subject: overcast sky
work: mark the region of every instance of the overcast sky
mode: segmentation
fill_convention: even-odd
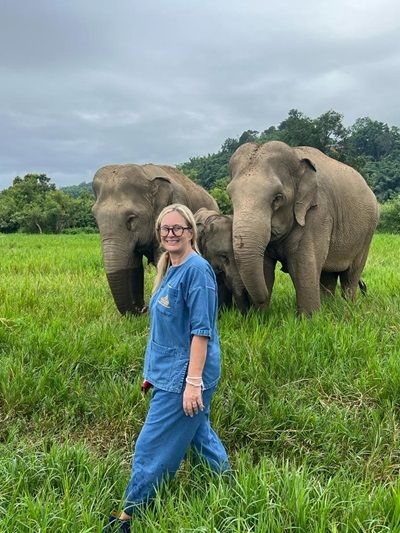
[[[18,0],[0,0],[0,189],[10,186],[14,177],[31,172],[45,172],[59,187],[91,180],[95,171],[104,164],[130,162],[179,164],[194,156],[217,152],[227,137],[237,137],[246,129],[263,130],[284,120],[289,110],[295,108],[313,118],[331,109],[343,114],[346,126],[365,116],[400,127],[400,0],[282,0],[273,3],[266,0]]]

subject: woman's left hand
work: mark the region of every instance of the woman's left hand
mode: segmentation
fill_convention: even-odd
[[[183,409],[186,415],[192,417],[200,411],[204,410],[201,387],[188,384],[186,385],[183,396]]]

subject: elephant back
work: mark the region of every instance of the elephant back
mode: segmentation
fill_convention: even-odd
[[[99,197],[101,190],[110,192],[105,194],[115,194],[115,191],[121,190],[121,185],[126,181],[141,179],[152,181],[158,178],[163,178],[171,183],[173,191],[172,192],[171,203],[176,202],[185,204],[195,213],[199,208],[204,207],[219,211],[218,205],[212,196],[204,189],[174,167],[167,165],[157,165],[151,163],[143,165],[131,164],[124,164],[108,165],[100,168],[95,174],[93,181],[93,188],[96,198]]]
[[[195,213],[199,209],[203,207],[220,212],[217,203],[211,195],[203,188],[194,182],[174,167],[165,165],[161,165],[160,167],[170,179],[185,190],[189,199],[189,203],[188,207]]]

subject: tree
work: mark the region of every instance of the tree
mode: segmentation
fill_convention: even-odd
[[[378,231],[386,233],[396,233],[400,234],[400,195],[396,196],[381,206],[380,221],[379,220]]]
[[[378,161],[396,149],[400,149],[400,130],[396,127],[390,127],[385,123],[365,117],[357,119],[350,129],[349,144],[349,149],[354,151],[357,155],[362,155],[375,161]]]
[[[0,232],[5,233],[11,233],[16,232],[19,228],[18,213],[18,209],[16,201],[10,194],[5,194],[5,191],[0,193]]]
[[[258,137],[258,131],[254,130],[247,130],[243,132],[239,138],[238,144],[240,145],[244,144],[248,142],[256,142],[259,140]]]
[[[233,154],[234,152],[239,146],[240,145],[238,139],[231,138],[227,138],[224,142],[221,147],[221,151],[226,153]]]
[[[18,231],[30,233],[59,233],[74,226],[92,230],[97,227],[91,211],[91,207],[93,203],[93,195],[86,191],[79,198],[74,198],[57,189],[45,174],[27,174],[24,178],[16,177],[12,186],[0,193],[0,232],[14,232]]]
[[[282,135],[280,131],[274,126],[271,126],[267,128],[260,134],[259,138],[261,142],[267,142],[273,140],[281,140]]]
[[[184,174],[192,179],[207,190],[212,189],[218,180],[227,176],[228,174],[228,164],[231,154],[229,151],[220,150],[217,154],[210,154],[207,156],[191,158],[188,163],[184,163],[178,167]]]
[[[41,198],[44,198],[48,192],[56,189],[55,185],[51,183],[49,178],[44,174],[26,174],[23,179],[18,176],[13,180],[12,193],[18,202],[28,204],[36,201]]]
[[[91,210],[94,202],[94,198],[93,193],[86,191],[87,192],[82,192],[80,196],[74,200],[70,207],[71,211],[68,214],[69,228],[77,228],[83,231],[97,230],[97,224]]]
[[[363,170],[363,174],[372,189],[376,195],[379,201],[384,202],[400,194],[400,152],[394,152],[381,159],[380,161],[367,161]]]
[[[55,190],[55,185],[50,183],[50,179],[44,174],[27,174],[22,178],[18,176],[13,180],[13,185],[0,193],[1,230],[5,232],[10,232],[20,230],[25,231],[29,227],[29,231],[42,232],[44,223],[44,209],[43,205],[46,195]]]
[[[337,157],[339,151],[343,150],[345,140],[347,136],[347,130],[342,124],[343,117],[342,115],[332,110],[322,114],[313,121],[315,133],[315,142],[314,146],[330,156]]]
[[[295,109],[291,109],[288,114],[288,118],[281,122],[278,127],[278,131],[280,132],[280,140],[292,146],[315,146],[316,142],[315,128],[312,120],[302,113]]]
[[[315,119],[312,119],[295,109],[291,109],[288,114],[288,118],[280,123],[277,130],[271,127],[263,132],[262,136],[263,140],[271,140],[274,138],[281,140],[292,146],[312,146],[333,157],[340,158],[340,151],[343,150],[344,142],[347,136],[347,131],[342,122],[343,116],[335,111],[331,110],[324,113]]]
[[[210,191],[210,193],[217,202],[221,213],[226,214],[231,214],[233,210],[231,201],[226,189],[229,179],[227,176],[226,178],[218,179],[214,186]]]

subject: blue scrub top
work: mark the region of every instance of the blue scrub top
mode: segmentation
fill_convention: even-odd
[[[149,306],[151,321],[150,336],[145,355],[144,376],[155,387],[166,391],[178,393],[182,392],[190,356],[190,346],[193,335],[205,336],[209,338],[208,343],[206,360],[203,372],[203,381],[205,389],[213,387],[217,384],[220,374],[220,349],[218,332],[216,325],[218,304],[217,299],[217,287],[215,275],[209,263],[194,251],[182,264],[175,266],[170,266],[157,290],[152,295]]]

